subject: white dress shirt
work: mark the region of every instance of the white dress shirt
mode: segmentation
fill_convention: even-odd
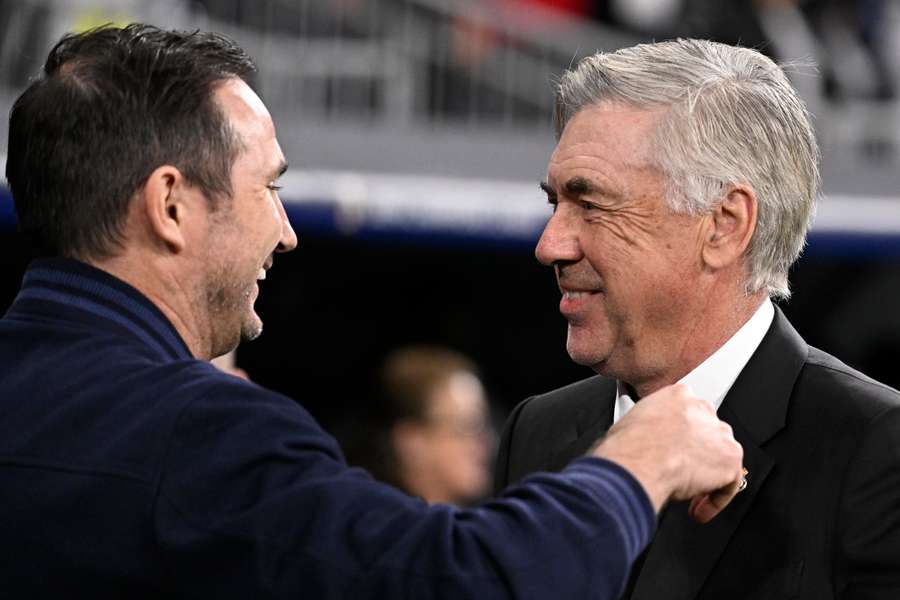
[[[770,300],[766,299],[747,322],[723,345],[699,365],[682,378],[679,382],[689,385],[695,395],[707,401],[717,410],[736,379],[759,345],[769,328],[774,317],[774,306]],[[613,423],[615,423],[629,411],[635,404],[622,381],[617,381],[617,396],[614,412]]]

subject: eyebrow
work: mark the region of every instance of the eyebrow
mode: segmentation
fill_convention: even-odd
[[[595,192],[600,191],[592,182],[585,178],[580,176],[575,176],[568,180],[563,186],[565,195],[575,197],[590,195]],[[541,181],[539,185],[542,190],[551,198],[555,198],[557,194],[555,190],[545,181]]]
[[[575,176],[568,180],[563,186],[567,195],[572,196],[581,196],[590,195],[597,191],[595,186],[586,178],[579,176]]]
[[[602,195],[614,198],[619,198],[620,194],[605,187],[599,186],[590,180],[582,176],[574,176],[563,184],[563,192],[567,197],[578,198],[583,196]],[[541,181],[539,185],[542,190],[547,194],[548,198],[551,202],[555,201],[557,197],[557,193],[547,181]]]

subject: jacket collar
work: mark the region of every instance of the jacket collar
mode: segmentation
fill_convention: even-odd
[[[756,445],[762,445],[784,426],[790,397],[796,379],[808,356],[809,347],[788,321],[777,306],[772,324],[756,352],[738,377],[722,405],[727,411],[720,411],[720,416],[728,420],[729,413],[746,431]]]
[[[8,312],[9,317],[25,317],[74,322],[100,329],[112,330],[135,337],[166,360],[192,359],[190,351],[174,327],[155,305],[135,288],[106,272],[81,262],[65,258],[49,258],[34,260],[26,271],[20,291]]]

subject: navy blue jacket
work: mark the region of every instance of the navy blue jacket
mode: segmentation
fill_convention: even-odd
[[[537,474],[495,500],[472,510],[428,505],[372,480],[363,470],[347,468],[336,442],[293,400],[221,372],[192,356],[172,325],[151,302],[130,286],[104,272],[75,261],[54,259],[35,262],[27,271],[21,291],[0,325],[0,598],[66,597],[329,598],[615,598],[622,588],[629,564],[651,537],[655,524],[653,509],[639,484],[619,466],[596,458],[581,458],[558,475]]]

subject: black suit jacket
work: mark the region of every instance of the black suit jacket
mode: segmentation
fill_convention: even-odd
[[[749,471],[747,488],[711,523],[699,526],[687,516],[686,503],[673,503],[661,514],[659,527],[630,597],[635,600],[808,599],[900,599],[900,393],[846,366],[833,357],[807,345],[777,308],[775,318],[763,341],[733,385],[720,408],[719,416],[730,424],[745,453],[744,464]],[[559,469],[586,451],[612,424],[616,387],[614,379],[596,376],[558,390],[527,399],[515,408],[505,427],[498,456],[497,485],[498,489],[534,471]]]

